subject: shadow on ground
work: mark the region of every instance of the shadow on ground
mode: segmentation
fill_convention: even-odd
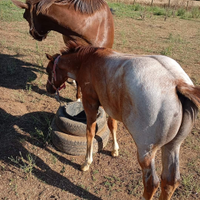
[[[17,55],[12,55],[0,54],[0,87],[5,87],[5,88],[17,90],[18,89],[27,89],[27,86],[31,84],[31,82],[37,79],[37,72],[41,73],[45,73],[45,71],[44,67],[20,60],[23,56],[24,55],[15,54]],[[53,96],[48,94],[47,91],[42,89],[37,86],[32,86],[31,89],[35,92],[39,94],[49,96],[53,98],[55,97]],[[60,98],[61,101],[69,102],[72,100],[61,97]]]
[[[1,129],[0,138],[0,159],[4,162],[14,166],[20,168],[20,166],[11,161],[9,158],[13,157],[14,158],[18,156],[20,151],[24,159],[27,159],[25,155],[31,155],[34,159],[36,163],[36,167],[34,167],[32,174],[40,180],[44,181],[45,183],[69,192],[73,194],[82,198],[97,200],[101,199],[92,194],[86,190],[74,184],[68,179],[57,172],[51,169],[40,157],[31,153],[25,148],[23,146],[23,140],[29,142],[30,144],[44,148],[48,153],[52,153],[58,159],[63,163],[71,166],[77,170],[81,167],[77,164],[53,152],[45,145],[41,138],[34,137],[33,133],[34,133],[35,129],[41,129],[45,133],[44,138],[48,137],[48,131],[49,123],[52,119],[54,115],[52,113],[44,112],[35,112],[23,115],[19,117],[10,115],[2,109],[0,107],[0,131]],[[23,130],[24,134],[21,134],[19,130]],[[18,130],[15,128],[18,127]]]

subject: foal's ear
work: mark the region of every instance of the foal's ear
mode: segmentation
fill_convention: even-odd
[[[28,4],[15,0],[12,0],[13,3],[18,7],[24,9],[28,9],[29,8]]]
[[[53,61],[54,61],[54,58],[50,55],[46,53],[46,56],[48,60]]]

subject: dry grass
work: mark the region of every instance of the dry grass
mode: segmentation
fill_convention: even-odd
[[[45,67],[47,63],[45,52],[52,54],[58,52],[63,46],[62,36],[52,31],[47,39],[41,43],[34,40],[28,35],[28,24],[16,12],[22,12],[12,7],[4,7],[0,4],[4,10],[3,18],[0,13],[0,95],[0,181],[0,199],[24,200],[29,199],[53,200],[58,199],[64,200],[101,199],[105,200],[116,199],[140,199],[142,192],[142,174],[135,155],[137,154],[134,142],[122,124],[119,124],[118,139],[120,147],[120,156],[115,159],[109,155],[113,145],[111,140],[103,151],[94,155],[94,161],[89,171],[84,173],[79,170],[80,164],[84,161],[84,156],[70,156],[56,150],[47,137],[50,130],[50,123],[59,106],[57,101],[46,93],[45,85],[47,78]],[[142,20],[137,14],[133,17],[122,15],[124,11],[119,7],[121,15],[115,14],[115,42],[114,47],[117,51],[138,54],[164,54],[177,60],[192,79],[196,85],[200,85],[200,61],[199,57],[200,47],[200,23],[198,19],[187,20],[176,17],[171,17],[164,21],[164,16],[149,16]],[[200,198],[200,158],[199,154],[200,130],[200,122],[199,117],[192,132],[182,145],[180,158],[182,183],[173,196],[172,200],[196,200]],[[62,101],[75,101],[75,89],[69,84],[61,93]],[[157,157],[157,170],[160,175],[161,169],[160,151]],[[154,198],[158,199],[159,189]],[[8,4],[7,0],[3,2]]]

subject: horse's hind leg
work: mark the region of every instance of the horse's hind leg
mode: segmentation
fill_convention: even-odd
[[[179,156],[180,144],[176,144],[174,147],[172,143],[170,143],[162,147],[162,167],[163,165],[161,180],[161,194],[159,199],[162,200],[170,200],[175,190],[179,185],[180,180],[179,163]]]
[[[186,137],[190,132],[192,128],[194,123],[194,119],[196,118],[197,112],[197,108],[192,102],[187,99],[182,99],[183,111],[183,117],[181,126],[175,138],[170,142],[162,147],[162,162],[163,170],[162,168],[161,187],[161,194],[159,199],[162,200],[170,200],[175,190],[178,186],[180,181],[179,162],[179,152],[181,144]]]
[[[111,154],[113,157],[117,157],[119,154],[118,152],[119,146],[117,142],[116,131],[117,133],[117,121],[112,118],[109,116],[108,121],[108,126],[111,132],[113,139],[113,152],[112,150]]]
[[[144,187],[143,198],[145,200],[151,200],[153,197],[159,185],[159,179],[156,173],[155,166],[155,160],[154,160],[157,149],[154,149],[150,147],[150,149],[141,149],[143,148],[138,149],[138,160],[140,165],[142,169],[143,175],[143,183]]]

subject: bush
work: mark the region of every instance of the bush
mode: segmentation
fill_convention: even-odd
[[[134,4],[133,7],[134,12],[135,11],[139,11],[143,10],[143,7],[139,4]]]
[[[185,15],[186,11],[184,8],[179,8],[177,11],[177,16],[181,16],[181,17]]]

